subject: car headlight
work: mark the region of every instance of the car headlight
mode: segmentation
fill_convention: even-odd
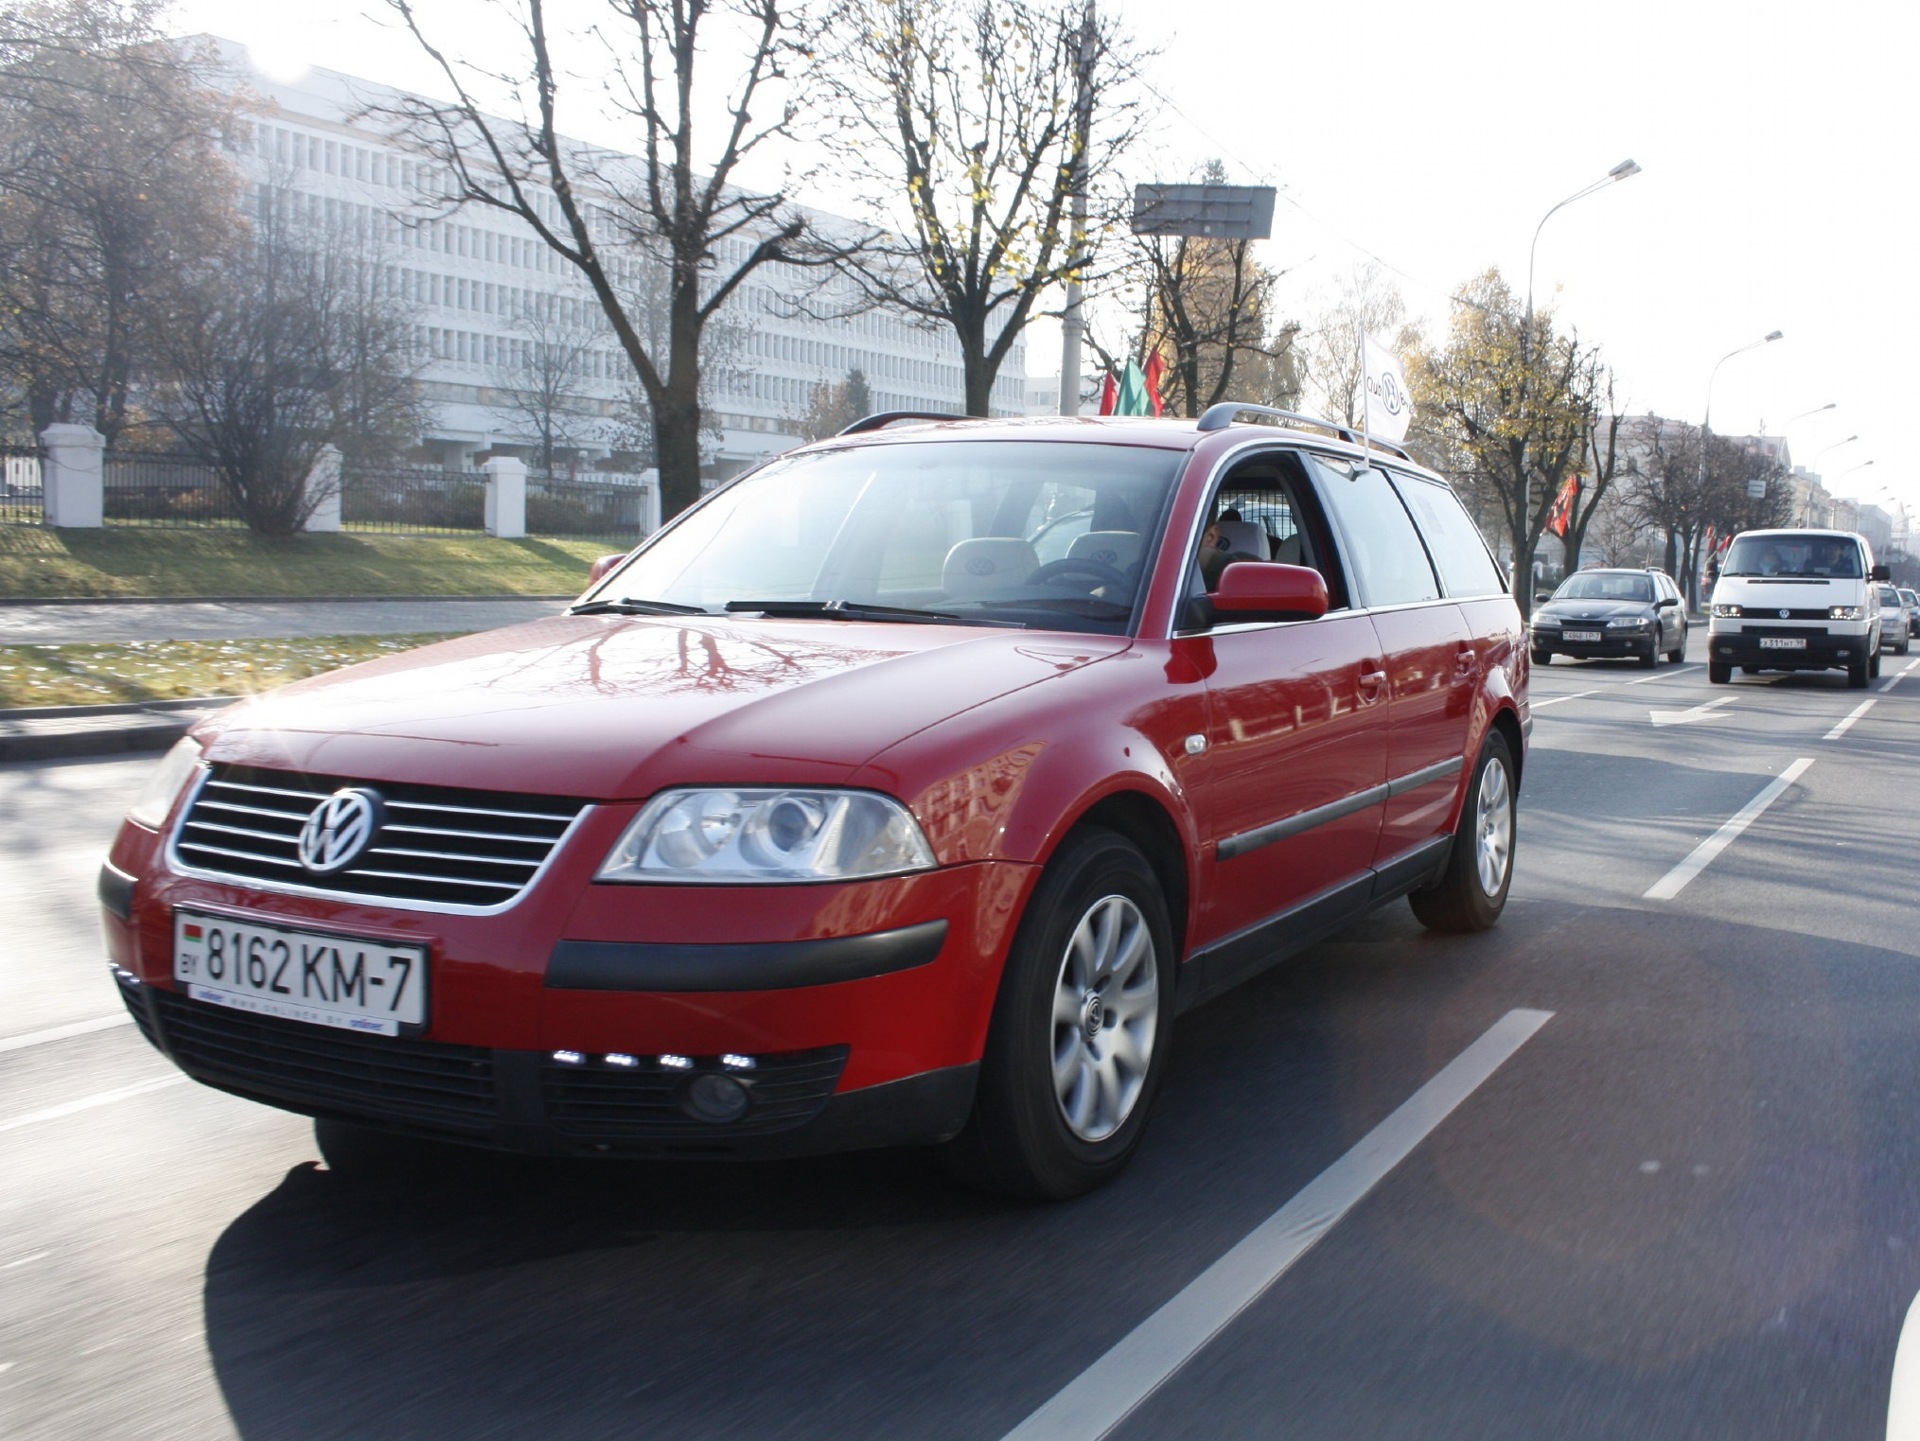
[[[907,809],[894,799],[868,792],[806,789],[738,788],[672,790],[654,797],[627,828],[596,875],[596,881],[674,883],[787,883],[861,879],[933,868],[935,861],[926,839]]]
[[[1645,618],[1631,617],[1618,617],[1607,620],[1606,625],[1608,629],[1643,629],[1649,624]]]
[[[1742,607],[1736,604],[1717,603],[1712,606],[1711,611],[1712,616],[1718,618],[1740,618],[1743,614]]]
[[[1856,621],[1862,619],[1862,609],[1857,606],[1834,606],[1829,608],[1829,620]]]
[[[201,761],[202,747],[191,738],[182,738],[166,754],[150,774],[141,792],[127,812],[127,819],[147,829],[158,830],[164,822],[180,792],[194,775]]]

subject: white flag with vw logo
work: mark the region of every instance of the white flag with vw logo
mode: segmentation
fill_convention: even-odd
[[[1362,355],[1366,429],[1370,435],[1395,443],[1403,439],[1409,427],[1412,407],[1405,374],[1401,361],[1391,346],[1372,335],[1362,335]]]

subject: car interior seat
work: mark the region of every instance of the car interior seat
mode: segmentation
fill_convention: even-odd
[[[1231,560],[1252,560],[1265,562],[1271,559],[1271,550],[1266,532],[1258,523],[1247,521],[1222,521],[1217,524],[1221,549],[1228,552]]]
[[[1007,594],[1022,583],[1039,564],[1033,545],[1022,539],[1011,537],[977,537],[959,541],[950,548],[943,563],[942,587],[950,598],[960,600]]]
[[[1067,558],[1097,561],[1125,573],[1138,563],[1143,549],[1143,538],[1138,532],[1118,530],[1087,531],[1070,544],[1066,554]]]

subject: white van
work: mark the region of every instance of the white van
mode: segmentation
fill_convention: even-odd
[[[1874,564],[1868,542],[1858,533],[1799,529],[1744,531],[1730,543],[1711,597],[1708,650],[1710,682],[1727,684],[1736,665],[1749,674],[1762,670],[1845,669],[1851,688],[1863,688],[1879,671],[1881,616],[1874,582],[1887,579],[1887,566]]]

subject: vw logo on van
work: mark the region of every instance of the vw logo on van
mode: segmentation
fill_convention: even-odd
[[[298,836],[297,853],[303,868],[316,875],[332,875],[352,865],[369,847],[384,818],[384,803],[378,792],[363,788],[343,788],[324,799],[308,817]]]

